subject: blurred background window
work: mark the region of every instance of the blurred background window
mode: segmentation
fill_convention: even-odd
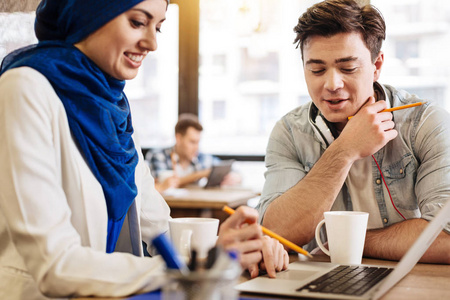
[[[300,13],[316,1],[242,0],[238,1],[218,0],[200,0],[199,59],[199,117],[204,126],[201,148],[204,152],[228,155],[264,155],[268,137],[276,121],[285,113],[308,100],[306,87],[304,83],[301,60],[298,49],[293,45],[295,36],[293,30]]]
[[[385,19],[387,28],[387,38],[382,49],[385,54],[385,62],[381,75],[380,82],[400,88],[443,107],[450,111],[450,60],[447,56],[450,52],[450,1],[436,0],[398,0],[394,1],[372,0],[373,5],[380,9]]]
[[[156,148],[174,145],[174,129],[178,116],[178,78],[179,36],[178,32],[179,28],[179,12],[178,5],[174,4],[170,4],[167,11],[165,20],[157,37],[158,47],[157,51],[149,53],[143,62],[137,77],[127,82],[125,88],[125,92],[130,102],[133,119],[133,125],[140,138],[142,148]]]
[[[201,146],[202,150],[210,153],[230,155],[264,155],[269,135],[276,121],[289,111],[310,100],[304,80],[301,58],[299,51],[293,44],[295,36],[293,30],[298,18],[309,6],[320,1],[278,0],[200,0],[200,42],[199,115],[205,129]],[[447,56],[450,51],[450,1],[438,0],[372,0],[371,3],[381,10],[387,24],[387,38],[382,48],[385,54],[385,62],[380,81],[408,91],[450,110],[450,61]]]
[[[194,26],[179,35],[179,26],[186,28],[178,19],[182,16],[196,19],[180,9],[182,2],[174,0],[180,4],[170,4],[166,20],[158,37],[158,51],[149,55],[136,79],[126,83],[126,92],[132,107],[134,125],[144,148],[169,146],[174,143],[173,130],[179,113],[188,112],[198,113],[204,128],[201,150],[208,153],[228,155],[257,156],[262,160],[270,133],[276,121],[289,111],[310,100],[304,80],[300,53],[293,43],[295,36],[293,29],[299,16],[317,0],[193,0],[186,6],[199,5],[199,28]],[[404,89],[450,110],[450,27],[450,1],[440,0],[373,0],[370,2],[380,9],[387,23],[387,38],[382,49],[385,54],[385,63],[379,81]],[[33,12],[14,12],[10,11],[29,11],[37,5],[38,0],[0,2],[0,60],[12,50],[36,42],[33,29],[35,16]],[[194,52],[187,61],[192,62],[198,53],[199,66],[198,87],[196,79],[189,81],[191,68],[185,69],[179,74],[181,63],[178,58],[190,51]],[[187,37],[187,41],[193,42],[198,35],[200,50],[190,49],[179,54],[179,40]],[[190,91],[198,91],[198,99],[187,99],[199,104],[184,107],[178,101],[187,95],[186,88]],[[188,47],[195,48],[195,43],[187,43]],[[185,82],[179,82],[179,75],[185,78]]]
[[[38,42],[34,32],[35,12],[14,12],[10,13],[4,12],[0,12],[0,62],[9,53],[21,47],[36,43]]]

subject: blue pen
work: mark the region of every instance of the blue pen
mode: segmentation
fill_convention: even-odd
[[[168,269],[176,269],[180,271],[185,276],[189,271],[186,265],[179,257],[177,252],[170,241],[165,234],[161,234],[153,239],[152,243],[159,253],[163,258],[166,264]]]

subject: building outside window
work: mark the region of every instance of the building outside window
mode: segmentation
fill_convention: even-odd
[[[276,121],[289,111],[310,100],[304,80],[300,54],[293,44],[295,36],[293,29],[299,16],[317,0],[200,0],[199,61],[199,117],[205,128],[201,146],[202,151],[217,154],[264,155],[269,135]],[[450,111],[450,30],[450,1],[438,0],[398,0],[394,1],[372,0],[373,4],[383,13],[387,24],[387,38],[382,49],[385,54],[385,62],[381,75],[380,81],[408,91],[445,108]],[[143,147],[165,147],[173,144],[173,130],[178,113],[178,5],[170,4],[166,21],[158,38],[158,50],[147,57],[136,79],[128,82],[125,90],[131,104],[134,125],[139,135]],[[37,42],[33,31],[35,13],[10,13],[0,12],[0,59],[15,49]]]
[[[202,143],[202,149],[207,152],[222,154],[264,155],[269,135],[276,121],[289,111],[310,100],[304,80],[300,51],[293,44],[295,36],[293,28],[297,23],[298,18],[309,6],[320,1],[278,0],[200,0],[200,73],[199,84],[200,118],[205,128]],[[450,61],[447,56],[450,51],[450,1],[434,0],[371,0],[372,4],[379,8],[385,18],[387,26],[387,38],[382,48],[385,53],[385,64],[382,71],[380,81],[408,91],[444,107],[450,111]],[[213,105],[217,98],[224,101],[222,118],[215,118],[218,109]]]
[[[156,52],[150,52],[144,60],[137,77],[127,82],[125,88],[125,92],[130,101],[133,119],[133,125],[139,136],[143,148],[151,148],[168,147],[174,145],[174,129],[178,116],[178,29],[179,12],[177,4],[170,4],[166,15],[166,19],[157,38],[158,48]]]
[[[407,91],[443,107],[450,111],[450,61],[447,56],[450,51],[450,2],[438,0],[401,0],[394,1],[372,0],[372,4],[379,8],[385,18],[387,29],[387,38],[382,49],[385,54],[385,63],[381,75],[380,82],[389,84]]]
[[[293,44],[295,36],[293,31],[299,12],[305,10],[314,1],[258,0],[238,1],[216,0],[200,0],[200,39],[199,116],[204,128],[201,148],[206,152],[222,154],[264,155],[268,136],[275,123],[282,115],[307,100],[307,90],[304,83],[299,52]],[[218,107],[213,105],[218,98],[223,101],[224,117],[216,118]]]

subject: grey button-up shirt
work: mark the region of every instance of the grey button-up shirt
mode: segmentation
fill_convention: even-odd
[[[398,136],[374,155],[380,166],[396,207],[407,219],[420,218],[431,220],[450,197],[450,114],[442,108],[428,104],[417,107],[393,112]],[[326,149],[326,144],[313,127],[311,121],[311,110],[316,108],[311,101],[291,111],[278,121],[271,134],[266,151],[266,179],[261,198],[257,208],[260,214],[261,223],[265,212],[270,203],[305,177]],[[382,223],[385,227],[403,220],[397,213],[387,209],[387,201],[391,201],[386,193],[376,163],[372,162],[373,187],[377,201]],[[416,96],[384,84],[385,97],[392,107],[423,101]],[[345,183],[333,204],[332,210],[352,210],[352,203]],[[305,248],[311,250],[315,245],[314,240]],[[450,234],[450,222],[445,229]],[[327,188],[326,181],[322,187]]]

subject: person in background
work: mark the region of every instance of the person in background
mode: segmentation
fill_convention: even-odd
[[[314,5],[301,15],[294,29],[297,35],[295,41],[300,47],[306,83],[312,101],[289,112],[275,125],[269,140],[265,159],[267,170],[265,174],[266,180],[258,207],[261,224],[311,251],[315,248],[314,232],[325,211],[336,210],[350,210],[370,212],[364,250],[364,256],[399,261],[429,222],[450,198],[450,118],[448,112],[429,103],[417,107],[391,112],[381,112],[385,109],[422,101],[415,95],[378,82],[384,61],[384,55],[381,48],[385,35],[385,23],[380,12],[371,5],[360,6],[354,0],[328,0]],[[422,262],[441,263],[450,263],[450,224],[447,225],[421,259]]]
[[[197,183],[201,179],[209,176],[213,164],[220,162],[220,159],[211,155],[207,155],[199,152],[199,145],[203,128],[198,119],[194,114],[185,113],[180,115],[177,123],[175,127],[175,138],[176,142],[173,147],[148,151],[146,155],[146,159],[154,176],[156,188],[160,193],[170,188],[176,188],[185,186],[189,184]],[[235,185],[241,183],[241,176],[235,172],[229,172],[220,185]]]
[[[69,298],[82,296],[119,297],[150,291],[161,287],[165,281],[165,264],[151,246],[153,237],[167,232],[170,209],[154,187],[154,181],[142,155],[139,141],[135,139],[128,101],[123,91],[125,81],[135,77],[146,55],[157,48],[157,35],[165,19],[168,0],[44,0],[37,7],[35,29],[39,43],[14,51],[3,60],[0,72],[0,219],[0,299],[27,299]],[[260,226],[256,224],[257,212],[247,207],[241,207],[220,228],[217,245],[239,251],[241,265],[249,270],[253,278],[262,267],[274,278],[275,272],[287,268],[288,256],[281,244],[274,240],[262,236]],[[148,251],[153,257],[143,257],[142,241],[149,245]]]

